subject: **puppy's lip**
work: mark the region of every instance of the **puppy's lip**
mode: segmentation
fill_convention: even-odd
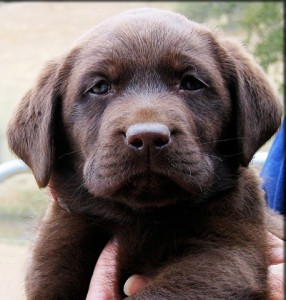
[[[148,198],[155,197],[159,195],[164,194],[165,190],[170,188],[170,184],[174,190],[177,189],[183,190],[187,193],[191,193],[195,191],[191,184],[185,181],[181,178],[177,178],[176,176],[170,176],[159,170],[147,170],[149,171],[139,172],[134,174],[130,177],[122,180],[117,186],[114,190],[114,194],[122,193],[122,192],[130,189],[134,189],[134,191],[140,193],[141,190],[142,195],[148,195]]]
[[[159,169],[153,169],[153,168],[146,174],[141,174],[144,176],[148,176],[163,177],[170,181],[175,185],[182,188],[188,192],[192,193],[193,191],[194,193],[194,188],[190,181],[185,180],[179,176],[180,175],[170,173],[164,169],[163,170]]]
[[[107,196],[111,201],[117,202],[125,205],[134,210],[154,211],[156,210],[175,206],[180,203],[190,203],[187,205],[196,205],[202,201],[205,191],[201,187],[194,183],[186,181],[184,179],[173,176],[168,176],[159,172],[153,172],[149,171],[136,174],[122,182],[114,188],[112,193]],[[151,177],[157,182],[150,184],[147,179]]]

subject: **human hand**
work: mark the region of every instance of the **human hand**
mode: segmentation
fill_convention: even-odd
[[[268,234],[269,248],[270,249],[269,258],[270,263],[269,270],[269,284],[271,291],[270,300],[284,300],[284,289],[283,291],[284,283],[284,262],[285,264],[284,252],[285,242],[280,239],[271,233]]]
[[[112,300],[119,299],[118,294],[115,288],[116,276],[115,270],[116,268],[116,254],[118,250],[118,245],[116,241],[110,241],[102,252],[98,261],[93,275],[91,281],[88,293],[86,300]],[[269,259],[270,263],[269,270],[269,284],[271,291],[271,295],[270,300],[280,300],[284,299],[284,293],[283,289],[284,283],[284,242],[269,232],[269,250],[270,248]],[[128,296],[134,295],[138,291],[146,286],[150,280],[149,278],[138,275],[131,275],[126,282],[124,286],[124,293]]]
[[[118,251],[118,244],[116,240],[111,240],[105,247],[100,256],[98,260],[90,283],[89,290],[87,295],[86,300],[115,300],[119,299],[118,293],[116,290],[116,255]],[[148,279],[145,277],[137,275],[132,275],[126,282],[124,286],[124,292],[127,296],[131,296],[141,289],[148,283]]]
[[[116,276],[116,254],[118,251],[118,244],[116,240],[110,240],[107,244],[103,250],[96,264],[92,278],[90,284],[86,300],[113,300],[118,299],[118,294],[116,290],[116,286],[115,282]]]

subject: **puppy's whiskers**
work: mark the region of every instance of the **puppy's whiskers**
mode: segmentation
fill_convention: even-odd
[[[199,144],[201,145],[209,144],[218,143],[232,141],[245,139],[242,137],[234,137],[236,138],[222,139],[216,140],[207,142],[203,142]],[[198,141],[200,137],[197,137]]]
[[[79,149],[78,151],[74,151],[63,154],[57,158],[59,159],[59,160],[63,158],[64,157],[78,153],[82,153],[81,152]]]
[[[221,162],[224,160],[222,158],[215,155],[211,155],[211,154],[204,153],[204,155],[205,155],[212,158],[219,160]]]

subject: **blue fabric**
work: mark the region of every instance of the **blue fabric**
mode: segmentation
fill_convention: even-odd
[[[285,177],[284,171],[285,163],[285,130],[286,124],[284,118],[282,126],[278,132],[275,138],[271,147],[267,158],[260,175],[263,179],[264,182],[262,186],[266,193],[266,199],[269,207],[278,212],[285,214],[285,191],[284,187]]]

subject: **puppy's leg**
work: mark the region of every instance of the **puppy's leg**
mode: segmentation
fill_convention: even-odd
[[[31,263],[26,278],[26,292],[28,300],[38,300],[43,299],[48,300],[63,299],[76,300],[85,299],[92,274],[95,264],[100,253],[108,239],[107,235],[97,229],[91,220],[81,215],[71,214],[64,210],[56,203],[52,203],[49,208],[39,228],[33,250]]]
[[[181,260],[170,265],[161,271],[159,275],[152,280],[146,287],[133,296],[125,298],[129,300],[154,300],[160,299],[201,300],[220,299],[222,300],[255,299],[259,300],[268,299],[268,292],[266,280],[267,276],[267,269],[257,250],[257,256],[249,254],[254,254],[253,249],[249,249],[233,248],[232,250],[219,248],[214,249],[210,249],[203,253],[192,254],[185,257]]]

